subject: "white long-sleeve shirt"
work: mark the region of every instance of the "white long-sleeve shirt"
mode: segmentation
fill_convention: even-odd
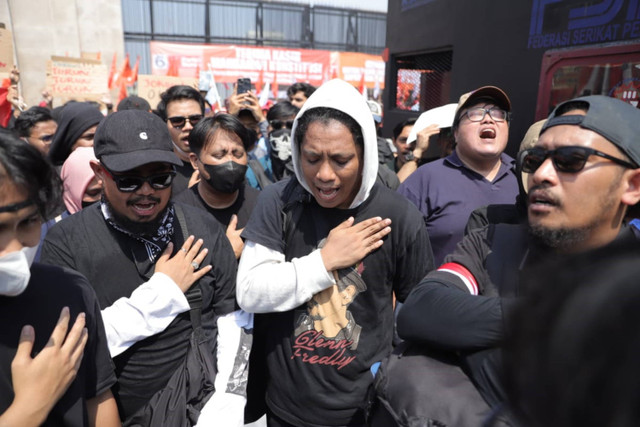
[[[334,279],[324,266],[319,249],[315,250],[308,255],[285,262],[284,254],[251,241],[247,239],[240,259],[236,287],[236,295],[238,303],[243,310],[253,313],[282,312],[293,309],[310,300],[315,294],[324,290],[335,284]]]

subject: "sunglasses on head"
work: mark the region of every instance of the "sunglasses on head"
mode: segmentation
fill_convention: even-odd
[[[188,120],[193,127],[203,118],[203,114],[193,114],[195,115],[183,116],[179,116],[169,117],[168,120],[174,128],[182,129]]]
[[[593,155],[605,158],[625,167],[634,169],[639,167],[628,162],[591,148],[578,146],[566,146],[551,150],[546,150],[540,147],[534,147],[523,151],[519,156],[519,161],[521,170],[526,173],[534,173],[549,156],[555,168],[560,172],[573,173],[580,172],[584,167],[589,157]]]
[[[132,175],[121,175],[115,174],[104,167],[106,172],[115,183],[119,191],[124,192],[132,192],[136,191],[143,186],[146,181],[153,189],[160,190],[170,187],[176,174],[176,171],[169,171],[146,176],[147,177]]]

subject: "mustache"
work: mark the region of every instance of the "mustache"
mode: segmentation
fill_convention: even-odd
[[[161,200],[159,198],[152,196],[140,196],[128,200],[126,203],[129,206],[143,202],[154,203],[159,204]]]

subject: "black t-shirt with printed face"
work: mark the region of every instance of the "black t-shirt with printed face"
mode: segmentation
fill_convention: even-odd
[[[266,332],[267,361],[269,376],[267,391],[267,405],[279,417],[292,424],[318,426],[364,423],[363,409],[367,389],[373,378],[369,367],[385,357],[391,349],[394,322],[393,318],[392,295],[402,302],[411,290],[433,267],[432,253],[423,220],[417,209],[401,196],[379,184],[374,186],[368,199],[355,209],[327,209],[320,206],[298,185],[296,194],[306,194],[301,202],[290,202],[286,180],[267,187],[260,196],[253,214],[242,235],[246,239],[285,254],[286,260],[307,255],[322,245],[330,230],[351,216],[358,222],[377,216],[392,219],[391,232],[384,240],[383,246],[352,267],[331,273],[338,278],[338,284],[314,296],[311,301],[291,311],[266,314],[255,319]],[[323,319],[338,319],[339,328]],[[283,226],[283,218],[291,225]],[[327,312],[336,313],[332,318]]]
[[[257,202],[260,191],[252,187],[245,182],[239,191],[236,201],[229,207],[222,209],[215,209],[208,206],[199,194],[197,185],[187,189],[175,196],[173,200],[203,209],[210,213],[223,227],[227,227],[233,214],[238,215],[238,221],[237,228],[242,228],[246,225],[253,210]]]
[[[109,307],[121,297],[129,297],[134,290],[152,276],[155,270],[155,264],[149,261],[144,244],[108,226],[100,210],[100,204],[95,204],[57,223],[48,233],[42,248],[42,262],[71,268],[85,275],[96,292],[101,308]],[[114,391],[122,419],[126,419],[147,402],[156,391],[160,390],[183,361],[189,346],[189,339],[192,329],[188,311],[177,316],[164,331],[136,343],[114,359],[118,381]],[[204,240],[204,245],[209,251],[201,265],[211,264],[214,268],[192,286],[200,288],[203,301],[202,326],[206,333],[214,337],[217,332],[216,323],[217,317],[231,312],[236,309],[235,296],[235,279],[237,264],[234,254],[222,227],[203,210],[177,203],[183,211],[188,233]],[[174,222],[175,230],[173,234],[174,254],[182,247],[185,240],[178,220]]]
[[[35,331],[35,342],[32,355],[38,354],[45,346],[57,322],[63,307],[69,307],[70,313],[69,330],[80,312],[85,312],[88,338],[80,368],[76,377],[68,389],[51,411],[43,426],[88,426],[86,400],[93,398],[108,390],[116,381],[113,364],[110,357],[99,307],[95,294],[85,278],[71,270],[34,263],[31,269],[31,279],[25,291],[17,297],[0,296],[0,387],[0,414],[10,406],[14,397],[11,379],[11,362],[16,353],[22,327],[27,324],[33,326]]]

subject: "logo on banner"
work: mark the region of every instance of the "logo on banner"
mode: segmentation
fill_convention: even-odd
[[[169,63],[168,56],[165,54],[154,54],[153,57],[153,62],[154,68],[161,70],[165,70],[168,69]]]
[[[583,4],[568,10],[567,15],[559,17],[565,19],[566,24],[554,31],[544,31],[545,13],[550,5],[566,2],[568,0],[534,0],[531,11],[530,26],[527,49],[552,48],[626,40],[640,37],[640,0],[602,0],[595,4]]]

